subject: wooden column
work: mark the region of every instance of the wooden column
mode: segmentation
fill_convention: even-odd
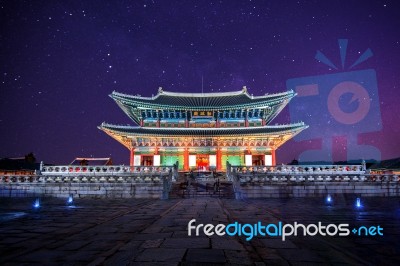
[[[189,169],[189,153],[188,148],[185,148],[184,151],[184,171],[188,171]]]
[[[276,166],[276,151],[275,150],[271,150],[272,160],[272,166]]]
[[[217,171],[221,171],[222,169],[222,155],[221,148],[219,147],[217,147],[216,154],[216,169]]]
[[[131,148],[130,151],[130,166],[134,166],[134,148]]]

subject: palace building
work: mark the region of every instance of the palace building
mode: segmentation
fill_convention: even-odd
[[[275,150],[288,140],[309,126],[302,123],[283,125],[268,125],[296,94],[292,91],[260,96],[250,95],[245,86],[241,91],[210,93],[187,93],[169,92],[159,88],[158,95],[151,97],[146,97],[130,95],[114,92],[110,96],[137,126],[126,126],[103,123],[98,127],[130,150],[130,165],[160,166],[171,165],[178,161],[180,170],[186,171],[191,169],[224,171],[226,167],[226,161],[233,165],[262,165],[271,166],[276,164]]]

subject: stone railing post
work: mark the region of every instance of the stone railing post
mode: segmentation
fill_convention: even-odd
[[[172,174],[172,170],[170,169],[169,173],[166,177],[166,175],[162,175],[162,173],[160,173],[163,183],[162,197],[161,199],[165,200],[169,199],[169,195],[171,184]]]

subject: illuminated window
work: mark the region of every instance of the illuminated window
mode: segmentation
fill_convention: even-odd
[[[252,166],[252,155],[251,154],[249,155],[245,155],[245,165],[248,166]]]
[[[265,161],[264,161],[266,166],[272,166],[272,155],[265,155]]]
[[[160,155],[154,155],[153,161],[153,165],[156,166],[160,166]]]
[[[189,155],[189,167],[196,167],[196,155]]]
[[[209,166],[212,167],[216,167],[216,155],[209,155]]]

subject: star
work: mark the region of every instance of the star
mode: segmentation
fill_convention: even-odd
[[[277,2],[242,4],[231,1],[220,1],[202,4],[195,1],[176,2],[152,1],[125,3],[94,3],[78,2],[73,7],[51,3],[24,6],[6,0],[0,7],[4,12],[2,33],[1,74],[2,110],[0,118],[4,127],[14,129],[2,134],[0,158],[16,153],[25,154],[25,146],[42,152],[36,156],[50,163],[68,163],[71,159],[81,155],[80,146],[95,156],[102,156],[112,149],[115,163],[127,163],[126,151],[98,132],[97,126],[98,120],[117,121],[121,123],[133,123],[106,97],[113,90],[129,94],[139,94],[150,97],[161,84],[166,91],[187,92],[201,92],[201,75],[205,76],[204,91],[238,91],[244,84],[252,84],[249,93],[255,96],[288,91],[287,81],[294,78],[341,76],[347,78],[369,69],[376,72],[376,79],[367,85],[375,84],[377,89],[370,93],[372,111],[381,121],[363,121],[380,128],[366,132],[359,123],[348,127],[351,132],[358,132],[357,141],[366,145],[374,144],[380,159],[399,158],[400,141],[396,134],[400,131],[400,123],[390,123],[398,118],[398,93],[396,63],[400,61],[398,50],[400,42],[395,33],[398,20],[398,7],[385,2],[379,3],[354,0],[344,6],[333,2],[324,3],[324,9],[315,4],[298,1],[285,3],[285,9]],[[352,63],[370,47],[375,56],[352,68],[336,69],[325,67],[314,60],[315,52],[320,49],[340,67],[342,58],[337,48],[337,36],[350,39],[345,60]],[[321,139],[326,143],[333,143],[327,138],[344,129],[321,111],[309,113],[303,108],[301,120],[311,119],[312,124],[304,133],[317,126],[321,131],[311,142]],[[26,132],[22,114],[27,106],[36,104],[30,96],[40,100],[30,115],[30,122],[41,128],[50,127],[45,121],[53,121],[51,127],[64,129],[67,122],[68,128],[58,134],[47,133],[48,142],[42,142],[41,131]],[[307,149],[309,138],[302,143],[290,142],[282,146],[277,157],[279,162],[289,162]],[[289,110],[294,100],[301,100],[306,106],[310,98],[297,95],[272,122],[283,124],[294,122]],[[48,143],[63,143],[61,139],[71,139],[77,146],[59,147],[66,152],[55,152]],[[96,114],[85,120],[77,118],[73,110],[79,110],[82,105],[87,106],[86,114]],[[330,89],[318,84],[318,97]],[[353,10],[359,10],[351,16],[340,16]],[[11,131],[17,132],[19,145],[10,145],[18,141]]]

